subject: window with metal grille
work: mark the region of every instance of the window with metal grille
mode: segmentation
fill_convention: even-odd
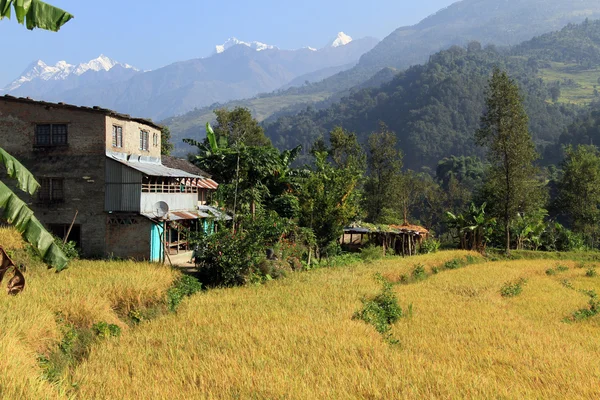
[[[60,202],[64,201],[64,178],[43,178],[39,180],[41,186],[38,192],[39,200],[43,202],[49,203]]]
[[[140,131],[140,150],[147,151],[149,151],[149,133],[146,131]]]
[[[121,126],[113,125],[112,140],[112,145],[113,147],[122,148],[123,146],[123,141],[122,128]]]
[[[158,145],[158,135],[159,134],[155,133],[153,135],[153,144],[156,148]]]
[[[68,130],[66,124],[37,124],[35,132],[35,146],[54,146],[67,145],[68,141]]]

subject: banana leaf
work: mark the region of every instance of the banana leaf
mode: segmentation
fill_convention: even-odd
[[[27,29],[33,30],[34,28],[38,28],[56,32],[65,24],[74,17],[72,14],[39,0],[0,0],[0,19],[7,18],[11,18],[11,5],[14,9],[16,18],[18,23],[26,25]]]
[[[65,269],[68,263],[68,259],[59,247],[55,244],[53,236],[45,229],[41,223],[34,215],[33,211],[9,188],[0,180],[0,207],[3,211],[2,218],[15,227],[23,236],[26,241],[34,246],[44,261],[58,271]],[[31,173],[17,160],[0,147],[0,164],[5,166],[9,177],[17,180],[20,189],[32,195],[35,193],[40,186]]]

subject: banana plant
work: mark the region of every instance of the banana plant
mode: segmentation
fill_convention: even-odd
[[[26,26],[30,30],[37,28],[56,32],[65,24],[74,17],[72,14],[39,0],[0,0],[0,20],[6,18],[11,18],[13,10],[18,23]]]
[[[456,215],[450,212],[446,213],[448,228],[456,230],[456,236],[459,240],[459,247],[462,249],[484,251],[487,243],[491,235],[496,224],[495,218],[487,218],[485,212],[486,202],[479,207],[472,203],[466,213]]]
[[[0,180],[0,209],[3,210],[2,218],[15,227],[22,235],[24,239],[34,247],[45,262],[59,272],[67,267],[68,259],[61,249],[55,242],[54,237],[44,228],[42,224],[34,215],[33,211],[7,186]],[[0,148],[0,165],[4,165],[6,169],[8,177],[15,179],[17,181],[19,189],[33,196],[40,186],[31,173],[15,158],[6,152],[4,149]]]

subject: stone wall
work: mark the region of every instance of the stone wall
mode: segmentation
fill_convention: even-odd
[[[106,116],[106,139],[107,149],[116,152],[131,154],[138,154],[156,158],[160,158],[161,154],[161,134],[160,130],[138,122],[114,117],[110,116]],[[113,143],[112,138],[114,125],[122,127],[123,145],[121,148],[111,146]],[[148,131],[148,151],[144,151],[140,150],[140,130]],[[157,135],[157,144],[154,146],[153,135]]]

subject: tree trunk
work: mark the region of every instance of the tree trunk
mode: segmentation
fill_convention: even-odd
[[[506,255],[509,255],[510,253],[510,224],[508,220],[508,218],[505,223],[505,228],[506,246]]]

